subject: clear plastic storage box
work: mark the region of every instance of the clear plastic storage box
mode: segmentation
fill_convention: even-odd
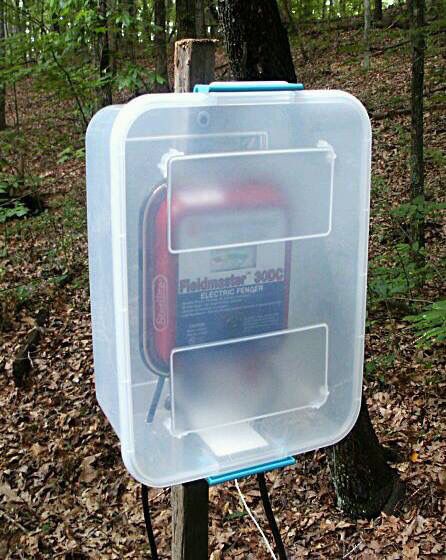
[[[333,444],[345,436],[353,426],[360,408],[363,360],[369,208],[371,130],[366,110],[356,98],[341,91],[229,92],[145,95],[122,106],[110,106],[98,112],[87,132],[87,174],[89,247],[95,374],[98,401],[120,438],[124,462],[133,477],[151,486],[167,486],[243,468]]]

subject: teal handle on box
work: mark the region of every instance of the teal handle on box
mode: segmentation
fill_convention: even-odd
[[[304,89],[303,84],[299,83],[295,84],[285,82],[281,83],[275,82],[267,83],[269,82],[216,82],[209,84],[196,84],[194,87],[194,93],[212,93],[216,92],[220,93],[229,92],[264,92],[287,91],[300,91]]]
[[[290,456],[284,458],[255,466],[237,470],[222,474],[208,477],[207,481],[210,487],[224,482],[252,475],[269,471],[287,466],[294,465],[296,462],[294,458]]]

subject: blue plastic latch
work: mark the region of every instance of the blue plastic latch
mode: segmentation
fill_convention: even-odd
[[[254,82],[214,82],[210,84],[196,84],[193,91],[196,93],[210,93],[217,92],[221,93],[228,92],[258,92],[295,91],[300,91],[304,89],[303,83],[290,83],[283,81],[258,82],[252,81]]]
[[[255,466],[230,472],[208,477],[207,481],[210,487],[224,482],[233,480],[256,474],[265,472],[295,464],[296,462],[294,458],[290,456],[284,458]]]

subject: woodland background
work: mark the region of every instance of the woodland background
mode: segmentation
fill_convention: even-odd
[[[235,71],[226,32],[217,22],[225,3],[208,0],[45,0],[0,0],[0,408],[0,558],[67,558],[140,558],[148,556],[138,484],[127,475],[120,458],[119,442],[95,402],[89,307],[85,201],[84,134],[91,116],[104,104],[125,102],[142,93],[169,91],[172,83],[174,41],[186,37],[217,37],[217,79],[229,80]],[[436,0],[404,2],[332,0],[279,0],[278,5],[283,25],[288,34],[296,76],[308,88],[338,88],[356,94],[371,114],[373,132],[372,205],[366,338],[365,399],[378,438],[391,452],[390,463],[405,487],[405,495],[391,511],[368,519],[339,510],[324,451],[299,456],[296,467],[268,474],[274,510],[291,558],[440,559],[446,554],[445,375],[446,304],[445,283],[445,185],[446,107],[444,49],[445,2]],[[264,559],[268,557],[230,482],[210,490],[210,558]],[[170,558],[170,506],[168,489],[150,493],[160,556]],[[254,481],[245,480],[241,486],[262,525],[266,526]]]

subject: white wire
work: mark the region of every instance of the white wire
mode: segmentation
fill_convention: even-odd
[[[234,482],[239,495],[245,509],[256,527],[261,535],[264,542],[273,560],[278,560],[266,536],[255,517],[250,509],[240,488],[237,479],[235,479]]]

